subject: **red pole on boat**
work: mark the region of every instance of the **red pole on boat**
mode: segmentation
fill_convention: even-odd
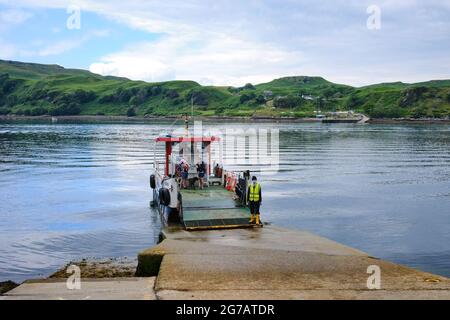
[[[207,146],[208,160],[208,177],[211,176],[211,142],[208,142]]]
[[[166,160],[165,173],[167,177],[169,174],[170,154],[171,156],[172,150],[172,142],[166,142]]]

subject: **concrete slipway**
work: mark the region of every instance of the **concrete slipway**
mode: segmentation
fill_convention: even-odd
[[[188,232],[183,230],[175,229],[164,231],[165,240],[158,245],[139,254],[138,275],[147,277],[124,279],[88,280],[82,281],[82,291],[66,291],[64,282],[45,281],[25,283],[7,294],[3,299],[202,299],[255,299],[259,300],[272,299],[450,299],[450,279],[418,271],[371,257],[362,252],[306,232],[294,231],[271,226],[261,228]],[[367,267],[375,264],[381,268],[381,290],[368,290],[367,285]]]

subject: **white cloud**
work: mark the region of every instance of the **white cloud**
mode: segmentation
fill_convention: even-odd
[[[32,13],[31,13],[27,11],[16,9],[8,9],[6,10],[0,11],[0,26],[10,26],[17,25],[21,24],[27,20],[31,17],[32,17]]]
[[[156,0],[152,1],[136,0],[120,1],[78,0],[82,10],[93,12],[133,29],[164,34],[159,40],[127,45],[124,49],[109,54],[90,64],[90,70],[97,73],[123,76],[151,81],[178,79],[191,79],[207,84],[241,85],[246,82],[260,82],[287,75],[320,75],[332,81],[357,85],[394,80],[409,81],[419,81],[434,78],[450,77],[450,67],[448,55],[450,48],[450,0],[419,1],[415,0],[380,0],[375,3],[382,8],[382,29],[374,33],[366,29],[367,6],[375,2],[369,0],[308,0],[298,1],[290,0],[232,1],[218,0],[211,2],[196,0]],[[27,8],[40,7],[64,9],[74,1],[43,0],[0,0],[3,3]],[[63,42],[47,51],[56,54],[71,45]]]
[[[177,79],[182,80],[193,79],[203,84],[228,85],[239,85],[249,82],[257,83],[272,80],[274,76],[281,76],[289,70],[294,71],[301,63],[301,53],[286,52],[270,45],[254,43],[221,34],[212,34],[207,37],[193,37],[189,38],[173,36],[167,37],[155,42],[143,43],[130,47],[125,50],[105,57],[99,62],[94,63],[89,67],[92,72],[106,75],[107,74],[151,81],[160,81]],[[282,72],[278,71],[281,68],[285,68]]]

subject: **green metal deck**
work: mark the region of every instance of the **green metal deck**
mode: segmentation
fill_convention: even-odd
[[[233,198],[233,192],[227,191],[224,187],[212,186],[201,190],[194,190],[186,189],[181,191],[183,207],[183,219],[184,225],[187,230],[209,229],[232,228],[237,228],[252,227],[253,225],[249,224],[250,214],[248,209],[239,205]]]

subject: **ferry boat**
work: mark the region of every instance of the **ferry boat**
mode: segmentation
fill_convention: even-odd
[[[252,228],[258,226],[250,223],[250,212],[246,203],[246,193],[248,189],[250,178],[250,171],[238,173],[224,170],[223,166],[221,138],[214,136],[193,136],[189,134],[188,124],[186,119],[186,134],[182,136],[165,135],[155,138],[155,158],[152,172],[150,176],[150,186],[153,192],[152,206],[159,210],[164,226],[180,226],[187,230],[199,230],[245,228]],[[187,163],[189,169],[187,179],[188,183],[187,188],[183,188],[180,169],[181,163]],[[196,165],[203,161],[206,168],[203,188],[201,188]],[[164,159],[161,163],[156,160],[156,150],[162,146],[164,150]],[[214,143],[219,150],[219,159],[212,159],[212,147]]]

